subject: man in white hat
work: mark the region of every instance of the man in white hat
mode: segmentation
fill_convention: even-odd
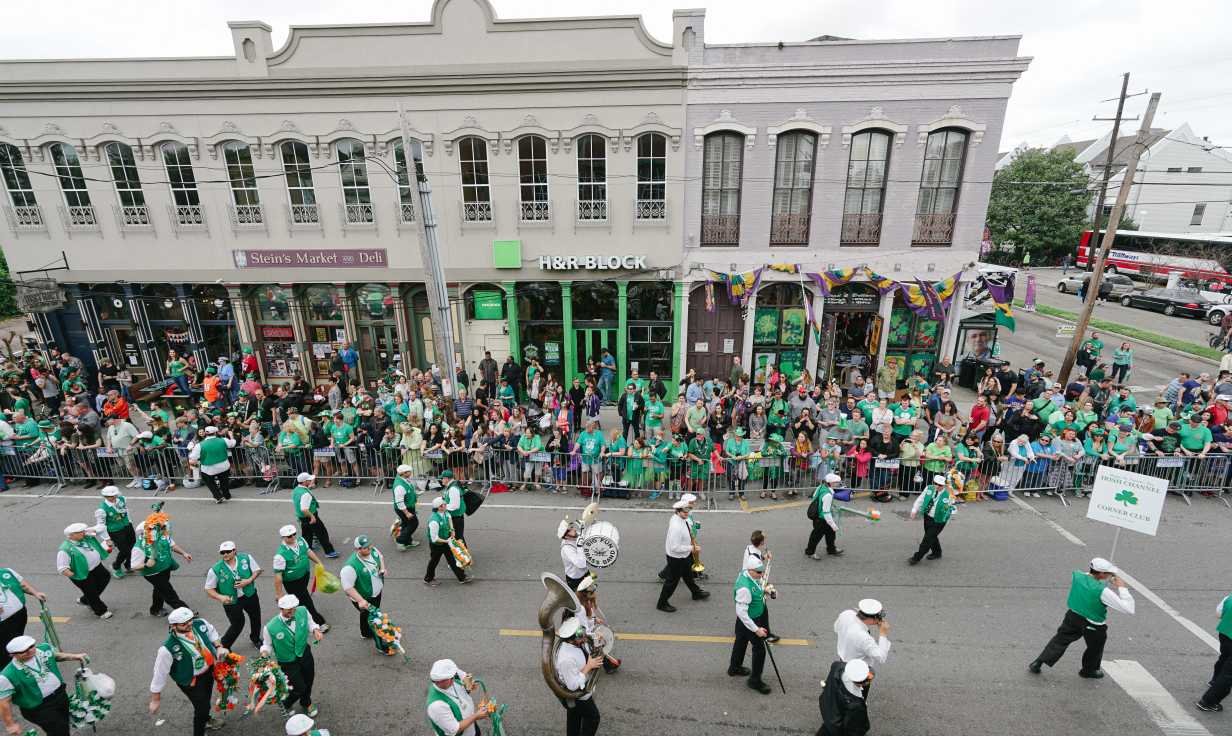
[[[557,535],[560,540],[560,552],[567,585],[573,590],[577,590],[579,583],[588,576],[589,570],[588,563],[583,552],[578,546],[578,526],[566,519],[558,524]]]
[[[287,698],[282,704],[284,712],[288,711],[297,703],[301,704],[306,714],[314,719],[319,711],[312,701],[312,688],[315,677],[315,666],[309,641],[320,642],[323,637],[323,630],[311,617],[295,595],[288,594],[280,597],[277,602],[279,613],[263,626],[261,653],[268,656],[272,654],[287,677],[291,688]]]
[[[262,574],[262,569],[251,554],[238,552],[234,541],[223,541],[219,547],[220,560],[212,566],[206,575],[204,589],[207,596],[221,603],[228,621],[228,627],[221,639],[223,647],[230,649],[243,630],[245,613],[248,617],[250,641],[256,647],[260,647],[260,631],[261,611],[255,581]]]
[[[0,568],[0,670],[7,665],[11,658],[4,648],[10,641],[25,634],[25,628],[27,623],[26,596],[30,595],[40,601],[46,601],[46,596],[35,588],[12,568]]]
[[[939,536],[956,508],[957,500],[945,476],[938,474],[933,476],[932,481],[915,501],[909,518],[914,519],[922,512],[924,519],[924,536],[916,552],[908,560],[910,565],[917,565],[927,552],[927,559],[941,559],[942,553]]]
[[[840,660],[844,662],[860,659],[867,662],[886,663],[891,646],[888,636],[890,630],[882,603],[874,598],[859,600],[857,610],[848,609],[841,612],[836,619],[833,628],[837,638],[837,654]],[[869,627],[877,627],[877,637],[873,637],[869,631]]]
[[[206,484],[215,500],[216,505],[231,500],[230,487],[230,474],[229,451],[237,445],[235,439],[220,436],[216,426],[210,425],[204,428],[206,437],[191,448],[189,455],[189,465],[199,467]]]
[[[318,502],[311,489],[315,486],[315,476],[306,472],[300,472],[297,477],[297,486],[293,489],[292,498],[294,509],[301,528],[303,538],[310,548],[319,541],[326,557],[332,558],[339,557],[330,539],[328,531],[320,517]]]
[[[693,514],[698,498],[695,494],[686,492],[681,495],[679,500],[685,504],[689,512],[686,518],[689,529],[691,529],[694,540],[699,542],[701,527],[702,526]],[[665,565],[658,574],[659,580],[666,580],[668,575],[668,567]],[[708,575],[703,571],[694,574],[695,579],[700,580],[708,579]]]
[[[751,561],[737,578],[734,587],[734,596],[736,611],[735,636],[727,673],[730,677],[747,676],[748,687],[768,695],[772,689],[761,679],[766,653],[766,639],[769,635],[765,593],[762,580],[766,566],[760,561]],[[752,670],[743,665],[746,649],[752,644]]]
[[[433,663],[429,675],[431,682],[427,689],[426,700],[426,712],[429,723],[435,736],[478,736],[476,721],[488,718],[489,714],[485,701],[481,701],[477,709],[470,695],[478,686],[468,674],[460,670],[452,659],[441,659]]]
[[[836,473],[830,473],[825,476],[823,484],[817,487],[810,503],[816,503],[816,518],[811,519],[812,531],[805,549],[805,554],[815,560],[821,560],[820,556],[816,551],[819,543],[824,537],[828,556],[840,556],[844,551],[836,547],[836,539],[838,527],[833,506],[834,494],[843,480]]]
[[[280,528],[281,543],[273,559],[272,565],[276,595],[280,597],[287,593],[294,594],[310,613],[313,621],[327,632],[330,628],[324,617],[316,609],[309,588],[314,565],[322,564],[320,559],[309,547],[306,541],[298,535],[295,526],[288,524]]]
[[[1107,636],[1106,614],[1110,608],[1132,616],[1135,612],[1135,602],[1124,582],[1119,578],[1117,568],[1108,560],[1098,557],[1091,559],[1088,572],[1072,571],[1071,586],[1067,601],[1067,610],[1060,626],[1041,654],[1027,666],[1030,672],[1040,674],[1042,665],[1054,666],[1063,655],[1069,645],[1080,638],[1084,639],[1086,646],[1078,676],[1093,679],[1103,678],[1104,674],[1101,668],[1103,651]]]
[[[581,581],[576,590],[577,597],[582,606],[574,614],[582,624],[588,636],[594,638],[598,634],[605,636],[610,635],[610,630],[599,630],[599,626],[607,627],[597,603],[597,578],[592,575],[586,575]],[[604,654],[604,672],[611,673],[616,672],[622,664],[621,660],[615,657]]]
[[[359,611],[360,623],[360,636],[370,640],[373,636],[368,619],[368,610],[371,606],[380,607],[383,588],[383,582],[387,572],[383,556],[372,544],[368,536],[361,534],[354,539],[355,550],[340,571],[340,580],[344,594],[351,600],[353,606]]]
[[[864,736],[870,729],[865,697],[873,679],[873,672],[866,662],[858,658],[847,662],[837,661],[832,664],[819,703],[823,724],[818,736]]]
[[[127,572],[131,572],[131,552],[136,540],[135,532],[129,514],[126,499],[115,485],[107,485],[100,490],[101,500],[99,508],[95,512],[96,526],[105,530],[105,535],[99,534],[105,539],[110,539],[116,551],[116,557],[112,564],[113,575],[118,578],[123,577]]]
[[[88,606],[97,617],[110,619],[113,615],[100,596],[110,583],[111,577],[102,563],[112,550],[110,541],[99,542],[97,530],[79,522],[68,525],[64,530],[66,541],[61,544],[57,553],[56,562],[57,571],[81,591],[81,596],[76,600],[79,604]]]
[[[424,579],[424,584],[434,587],[440,585],[435,579],[436,568],[443,557],[460,584],[470,583],[473,578],[465,573],[457,564],[448,542],[454,535],[451,517],[447,510],[447,504],[444,498],[438,496],[431,501],[433,511],[428,522],[427,533],[430,551],[430,556]]]
[[[313,728],[315,724],[314,720],[303,714],[295,714],[288,719],[285,726],[285,733],[289,736],[330,736],[330,732],[326,729],[317,729]]]
[[[695,581],[692,566],[692,557],[695,552],[700,553],[700,547],[694,542],[690,529],[688,503],[682,499],[673,503],[672,516],[668,524],[665,542],[665,550],[667,562],[667,576],[663,583],[656,608],[661,611],[672,613],[678,610],[668,602],[682,578],[689,589],[694,600],[703,600],[709,597],[710,593],[700,588]]]
[[[583,647],[587,639],[586,630],[581,621],[574,617],[566,617],[557,628],[556,634],[562,641],[555,654],[555,668],[557,681],[565,688],[572,691],[585,691],[589,673],[601,667],[605,658],[599,652],[588,658]],[[566,710],[566,733],[570,736],[594,736],[600,724],[600,713],[593,700],[593,692],[588,692],[576,698],[564,699],[562,703]]]
[[[399,520],[399,530],[395,540],[399,550],[402,551],[419,546],[420,542],[413,540],[413,535],[420,524],[415,510],[418,498],[418,492],[411,478],[414,469],[410,465],[402,464],[397,467],[396,474],[392,487],[393,502],[395,513]]]
[[[178,553],[189,563],[192,559],[192,555],[179,546],[169,534],[169,528],[160,528],[152,533],[153,541],[147,541],[143,522],[138,531],[138,539],[132,550],[130,558],[131,567],[139,572],[151,586],[152,592],[150,615],[158,616],[163,614],[166,606],[173,608],[188,607],[171,584],[171,577],[173,570],[179,568],[173,559],[173,553]]]
[[[228,650],[222,643],[215,627],[205,620],[196,617],[188,607],[174,609],[168,616],[169,635],[157,651],[150,688],[149,715],[154,716],[161,706],[161,694],[169,678],[176,683],[188,698],[193,708],[193,736],[204,736],[208,724],[211,729],[221,728],[222,721],[211,717],[211,698],[214,688],[214,666],[219,659],[226,657]]]
[[[12,659],[0,672],[0,719],[8,734],[22,734],[23,730],[14,718],[13,705],[17,706],[23,718],[42,729],[47,736],[70,736],[70,712],[65,682],[56,663],[66,661],[86,662],[86,654],[57,651],[49,644],[36,642],[32,637],[23,635],[7,643],[6,651]]]

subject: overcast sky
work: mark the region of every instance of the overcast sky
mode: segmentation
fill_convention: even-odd
[[[707,42],[798,41],[824,34],[857,38],[896,38],[1015,34],[1023,36],[1019,54],[1035,58],[1013,90],[1001,151],[1024,142],[1047,146],[1066,133],[1074,140],[1102,135],[1110,124],[1091,122],[1092,116],[1112,116],[1115,104],[1100,101],[1118,94],[1121,72],[1131,72],[1131,92],[1147,89],[1164,93],[1156,125],[1173,128],[1188,121],[1196,134],[1232,146],[1232,48],[1226,32],[1232,22],[1232,4],[1226,0],[1120,0],[1038,0],[1009,2],[993,0],[768,0],[682,0],[680,7],[707,7]],[[275,49],[284,43],[289,25],[415,21],[428,20],[431,0],[208,0],[201,2],[114,0],[53,0],[46,2],[0,0],[0,58],[41,58],[229,55],[233,52],[226,20],[259,19],[273,25]],[[499,18],[623,14],[641,14],[650,33],[665,42],[671,37],[671,3],[660,0],[493,0]],[[1131,99],[1129,114],[1141,112],[1147,97]]]

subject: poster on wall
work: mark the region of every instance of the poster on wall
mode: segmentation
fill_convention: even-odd
[[[807,319],[805,310],[801,308],[782,309],[782,319],[779,338],[780,343],[784,345],[804,345],[806,340],[806,333]]]
[[[479,320],[500,320],[504,318],[503,309],[503,296],[501,292],[485,290],[473,290],[472,294],[474,302],[474,319]]]
[[[544,366],[558,366],[561,362],[561,345],[557,342],[545,342],[544,347]]]
[[[754,363],[753,384],[764,384],[768,378],[767,369],[775,360],[775,353],[758,353],[754,355]]]
[[[892,311],[889,324],[888,347],[907,347],[910,339],[912,315],[909,309],[899,308]]]
[[[755,312],[754,333],[754,345],[773,345],[778,343],[779,333],[779,326],[778,321],[780,309],[772,307],[758,307]]]
[[[804,366],[805,354],[803,350],[785,350],[779,354],[779,370],[787,379],[790,382],[794,381],[799,375]]]

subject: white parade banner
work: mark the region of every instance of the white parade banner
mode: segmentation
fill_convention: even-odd
[[[1168,487],[1168,480],[1101,465],[1096,475],[1087,512],[1087,518],[1145,534],[1155,536],[1162,513]]]

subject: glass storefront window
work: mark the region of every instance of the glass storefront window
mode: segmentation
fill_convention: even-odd
[[[314,285],[306,288],[304,294],[308,317],[312,321],[343,321],[341,296],[335,287],[326,285]]]
[[[799,285],[782,283],[766,286],[758,291],[754,319],[753,342],[753,383],[763,383],[768,374],[768,368],[772,363],[790,380],[794,380],[804,367],[808,338],[808,324],[804,304],[805,292]]]
[[[95,285],[82,287],[83,297],[89,298],[94,304],[99,320],[104,322],[111,321],[129,321],[130,317],[126,299],[122,291],[118,286],[110,285]]]
[[[532,357],[537,358],[546,370],[556,375],[559,381],[562,375],[564,336],[563,325],[559,323],[534,323],[521,326],[521,343],[523,364]]]
[[[164,321],[183,321],[184,315],[176,289],[170,285],[146,285],[141,288],[141,296],[146,309],[148,319],[153,322]]]
[[[395,303],[390,287],[383,284],[365,284],[356,290],[356,304],[359,321],[379,321],[395,319]]]
[[[590,321],[618,321],[618,290],[615,283],[606,281],[590,281],[588,282],[574,282],[572,289],[572,318],[574,323]]]
[[[285,323],[290,321],[290,303],[292,295],[291,290],[278,285],[265,285],[256,288],[253,295],[256,305],[256,322],[261,323]]]
[[[196,285],[191,288],[191,295],[195,303],[199,321],[203,322],[218,321],[231,321],[233,317],[229,294],[224,286],[211,284],[209,285]]]
[[[560,284],[552,282],[522,282],[515,285],[515,293],[519,320],[526,321],[559,321],[563,319]]]
[[[674,295],[672,283],[667,281],[657,282],[630,282],[627,291],[627,320],[632,321],[670,321],[672,317],[672,306]]]
[[[628,325],[628,355],[630,376],[635,368],[641,377],[647,377],[651,371],[655,371],[661,379],[670,380],[672,367],[672,327],[670,323],[665,325]]]

